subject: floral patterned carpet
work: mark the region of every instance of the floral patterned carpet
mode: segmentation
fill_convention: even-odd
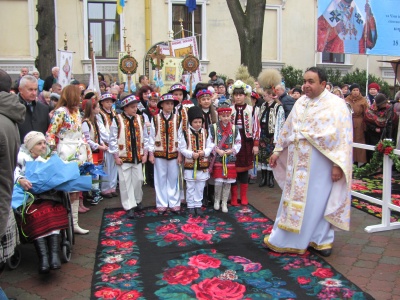
[[[317,255],[308,251],[303,255],[277,254],[266,249],[262,244],[263,237],[271,231],[273,222],[252,206],[245,207],[230,207],[227,214],[214,212],[210,207],[202,218],[186,214],[158,216],[154,208],[148,208],[133,220],[127,219],[125,211],[118,209],[106,209],[104,213],[97,251],[92,284],[92,299],[211,299],[215,300],[230,299],[373,299],[344,277]]]
[[[378,199],[382,199],[382,174],[379,174],[368,177],[360,179],[353,179],[352,186],[352,190]],[[382,216],[382,207],[380,206],[361,199],[354,196],[352,196],[352,206],[356,208],[366,212],[379,218],[383,217]],[[400,174],[395,173],[392,178],[392,191],[391,200],[394,205],[400,206]],[[400,221],[400,214],[392,211],[391,222]]]

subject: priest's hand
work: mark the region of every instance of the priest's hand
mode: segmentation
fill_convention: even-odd
[[[278,165],[277,164],[276,162],[279,156],[276,154],[272,154],[270,158],[269,159],[269,166],[270,164],[271,168],[274,168]]]
[[[142,164],[145,164],[147,161],[147,155],[143,155],[142,158]]]
[[[153,165],[155,161],[155,158],[153,154],[149,154],[149,160]]]
[[[332,181],[335,182],[339,181],[343,176],[343,172],[341,168],[338,166],[333,166],[332,169],[331,178],[332,176]]]
[[[116,165],[122,165],[123,163],[122,159],[118,157],[114,159],[116,160],[115,161]]]

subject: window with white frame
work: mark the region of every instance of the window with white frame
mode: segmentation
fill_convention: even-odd
[[[183,25],[184,35],[186,37],[195,35],[196,37],[200,59],[206,59],[206,42],[205,38],[206,30],[206,0],[197,0],[196,10],[192,13],[188,13],[188,9],[186,6],[186,0],[168,0],[170,15],[170,27],[174,33],[174,39],[178,39],[182,37],[181,20]]]
[[[93,49],[95,52],[96,58],[110,59],[111,58],[118,58],[118,54],[120,42],[120,17],[116,12],[116,1],[88,0],[87,5],[88,33],[93,42]]]

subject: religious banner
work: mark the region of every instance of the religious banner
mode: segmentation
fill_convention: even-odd
[[[58,68],[59,66],[59,72],[58,83],[61,84],[62,88],[63,88],[69,84],[71,80],[72,70],[73,57],[73,52],[64,50],[58,50],[60,51],[59,58],[59,63]]]
[[[163,77],[163,81],[164,85],[161,89],[161,93],[167,93],[172,85],[181,81],[183,71],[182,66],[182,58],[168,57],[167,57],[164,62],[161,73]]]
[[[400,52],[400,0],[387,0],[383,1],[373,0],[318,0],[317,39],[317,51],[322,52],[360,54],[385,55],[399,56]]]
[[[192,36],[190,37],[183,38],[175,40],[174,40],[170,42],[170,50],[171,56],[182,58],[182,59],[187,55],[191,54],[198,58],[199,56],[196,37]],[[200,69],[199,67],[197,71],[193,73],[193,83],[196,84],[196,83],[201,81],[201,74]]]

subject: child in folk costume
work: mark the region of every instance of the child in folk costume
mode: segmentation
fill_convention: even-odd
[[[261,182],[259,183],[259,187],[267,185],[272,189],[274,186],[274,176],[271,168],[269,164],[269,159],[272,154],[282,128],[285,122],[285,117],[284,110],[276,98],[272,88],[265,89],[264,99],[265,101],[261,106],[259,114],[260,126],[260,155],[259,155],[261,164],[262,174]]]
[[[102,163],[104,153],[108,148],[101,139],[100,132],[102,132],[108,136],[103,125],[100,122],[100,127],[96,117],[100,110],[100,106],[95,96],[90,99],[83,100],[82,104],[82,108],[84,111],[84,117],[82,121],[82,131],[84,135],[87,142],[91,148],[92,151],[93,163],[98,165]],[[93,205],[97,205],[103,198],[100,194],[99,183],[92,183],[92,189],[91,194],[92,198],[90,202],[92,206]],[[81,210],[84,207],[80,207]]]
[[[146,108],[143,110],[143,114],[145,121],[146,126],[148,131],[148,135],[150,135],[151,121],[153,120],[154,116],[158,114],[160,110],[157,106],[160,96],[160,94],[156,92],[152,92],[149,98],[148,104]],[[154,165],[149,161],[147,161],[146,164],[145,169],[146,181],[150,186],[154,188]]]
[[[237,155],[236,164],[237,180],[240,185],[240,196],[242,205],[247,205],[248,203],[247,195],[248,185],[248,172],[253,166],[253,162],[254,156],[258,154],[259,132],[258,107],[253,107],[245,102],[247,95],[251,95],[252,90],[250,86],[239,80],[227,89],[233,98],[235,103],[232,107],[231,122],[235,125],[240,134],[242,143],[240,151]],[[238,185],[233,183],[231,190],[231,205],[238,206]]]
[[[214,155],[211,161],[212,167],[212,175],[215,180],[215,192],[214,209],[219,210],[221,204],[222,212],[227,213],[228,211],[227,202],[231,188],[231,184],[236,182],[237,175],[235,162],[236,160],[236,154],[241,150],[241,138],[236,126],[231,124],[231,114],[232,110],[226,102],[226,104],[222,103],[218,109],[219,121],[217,124],[212,125],[210,132],[211,132],[211,137],[214,142],[214,148],[213,153]]]
[[[117,182],[117,178],[118,172],[115,163],[113,155],[110,150],[104,151],[104,170],[108,175],[101,184],[101,195],[105,198],[111,198],[117,196],[116,190]],[[113,103],[116,101],[115,95],[106,92],[102,94],[99,101],[100,105],[100,111],[98,115],[97,114],[97,119],[101,122],[105,129],[105,131],[109,136],[110,132],[110,127],[117,114],[112,108]],[[104,141],[105,145],[109,146],[109,137],[106,135],[101,135],[102,140]]]
[[[248,182],[249,184],[253,184],[257,182],[257,166],[254,159],[253,163],[253,167],[248,171],[249,175]],[[258,103],[259,99],[261,98],[259,94],[253,90],[251,93],[250,100],[251,98],[251,104],[253,107],[253,115],[255,111],[254,107],[255,109],[256,105],[258,107],[260,107],[262,103],[259,106]]]
[[[156,204],[158,212],[160,215],[165,213],[169,207],[173,213],[179,214],[180,210],[180,193],[178,181],[179,170],[178,159],[178,131],[180,130],[181,120],[178,114],[174,113],[174,109],[179,103],[176,97],[171,94],[164,94],[160,99],[157,105],[161,110],[159,114],[154,116],[151,125],[149,141],[149,161],[154,163],[154,181],[156,193]]]
[[[207,130],[203,129],[203,124],[204,120],[201,108],[194,106],[188,109],[189,127],[186,131],[179,131],[179,152],[185,157],[184,162],[184,178],[186,181],[187,190],[186,191],[187,206],[190,214],[204,215],[201,208],[202,205],[203,193],[206,181],[210,178],[208,170],[209,164],[208,158],[214,146]]]
[[[110,153],[112,153],[118,170],[120,193],[122,206],[127,213],[130,219],[134,219],[134,211],[138,211],[142,209],[142,201],[143,193],[142,189],[143,179],[142,164],[146,164],[147,158],[148,136],[143,116],[137,114],[139,99],[133,95],[129,95],[121,100],[121,107],[124,111],[115,117],[110,128]]]
[[[202,110],[204,119],[203,126],[207,132],[213,126],[211,125],[216,123],[218,117],[214,106],[211,99],[212,95],[211,91],[206,89],[202,89],[197,92],[196,97],[199,106]],[[214,182],[213,178],[208,179],[208,184],[204,190],[203,201],[203,206],[207,206],[209,202],[214,203]]]
[[[175,84],[170,87],[169,93],[176,97],[179,102],[175,109],[175,113],[178,114],[182,122],[182,127],[183,131],[186,131],[188,126],[188,120],[187,111],[189,107],[194,105],[191,100],[188,99],[188,92],[185,86],[179,83]],[[181,202],[185,202],[184,183],[182,183],[180,194],[179,199],[180,197]],[[182,167],[181,165],[182,161],[182,156],[179,152],[178,155],[178,163],[180,167],[181,169]]]

